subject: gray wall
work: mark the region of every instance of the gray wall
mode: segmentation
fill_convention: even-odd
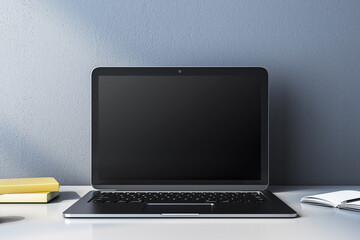
[[[0,13],[0,178],[47,176],[54,176],[63,184],[90,184],[90,149],[89,144],[90,130],[90,71],[96,66],[170,66],[175,65],[264,66],[269,70],[270,78],[270,184],[360,184],[360,106],[360,1],[316,1],[312,0],[302,1],[193,1],[132,1],[25,1],[1,0]]]

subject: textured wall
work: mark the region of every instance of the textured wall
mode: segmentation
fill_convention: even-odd
[[[180,1],[118,1],[7,1],[1,0],[0,11],[0,177],[54,176],[63,184],[90,184],[90,93],[90,71],[96,66],[169,66],[176,65],[263,66],[268,69],[270,77],[270,184],[360,184],[360,103],[360,1],[316,1],[312,0],[302,1],[202,1],[198,0]]]

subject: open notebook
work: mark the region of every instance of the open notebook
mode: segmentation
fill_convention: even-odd
[[[330,207],[334,207],[342,209],[358,211],[360,211],[360,191],[348,190],[342,190],[344,191],[339,191],[321,194],[308,196],[302,198],[301,201],[303,203],[308,203],[313,204]]]

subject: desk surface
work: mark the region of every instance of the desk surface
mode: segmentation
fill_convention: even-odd
[[[0,204],[0,238],[5,240],[18,239],[103,239],[114,237],[118,239],[155,239],[159,240],[180,239],[205,239],[209,240],[216,239],[325,239],[360,239],[360,213],[349,211],[303,204],[298,201],[304,196],[331,191],[347,189],[360,190],[360,187],[353,186],[349,187],[345,186],[329,187],[322,186],[310,187],[293,186],[275,187],[270,188],[277,196],[298,212],[301,217],[293,219],[66,219],[62,218],[62,212],[75,202],[79,198],[93,188],[87,186],[62,186],[59,198],[47,204]]]

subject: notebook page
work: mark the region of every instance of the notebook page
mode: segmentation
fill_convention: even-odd
[[[325,200],[325,201],[330,203],[334,206],[338,206],[341,202],[352,199],[359,198],[360,198],[360,193],[359,191],[347,190],[341,190],[343,191],[339,191],[321,194],[304,197],[303,199],[305,199],[308,201],[318,202],[316,201],[319,200]]]
[[[339,205],[339,208],[349,210],[356,211],[360,211],[360,201],[352,201],[354,202],[346,203],[345,202]]]

